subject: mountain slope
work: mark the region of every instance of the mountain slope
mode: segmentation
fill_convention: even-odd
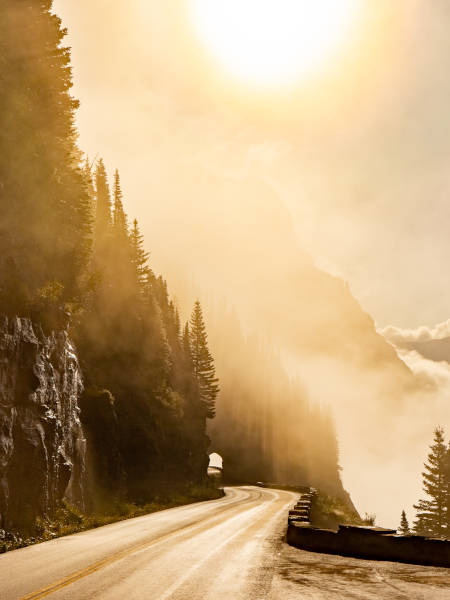
[[[166,273],[175,295],[182,305],[192,301],[194,287],[210,298],[210,313],[212,348],[218,359],[218,373],[223,383],[231,372],[245,368],[246,360],[226,317],[226,306],[234,306],[245,335],[262,339],[269,351],[276,353],[289,377],[301,381],[303,402],[331,407],[336,423],[344,482],[358,506],[370,511],[374,509],[382,515],[389,515],[392,509],[388,499],[380,497],[380,490],[388,479],[401,498],[404,490],[396,488],[395,474],[401,456],[407,456],[409,442],[401,433],[404,416],[418,405],[423,405],[423,383],[416,378],[387,341],[377,333],[373,319],[361,307],[344,281],[318,269],[311,258],[302,248],[289,214],[271,184],[250,178],[221,177],[209,172],[198,171],[195,190],[192,192],[192,173],[180,173],[177,178],[166,182],[151,221],[147,225],[148,236],[154,243],[153,261]],[[276,452],[286,455],[286,462],[297,449],[286,442],[286,431],[291,425],[299,431],[310,426],[308,418],[293,423],[284,403],[287,395],[280,381],[277,365],[270,369],[265,362],[260,369],[262,379],[275,387],[278,398],[273,404],[284,418],[285,427],[280,429]],[[212,430],[214,444],[219,423],[237,439],[248,439],[248,428],[235,426],[232,416],[236,400],[230,395],[219,400],[216,422]],[[263,413],[264,396],[260,386],[251,386],[242,402]],[[233,358],[233,368],[219,358],[227,353]],[[162,242],[169,237],[170,247]],[[220,453],[220,443],[213,448]],[[186,190],[191,191],[186,201]],[[187,268],[189,279],[183,273]]]

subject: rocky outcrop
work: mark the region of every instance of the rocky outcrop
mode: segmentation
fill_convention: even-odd
[[[32,531],[37,518],[51,517],[66,494],[72,502],[83,505],[83,494],[85,439],[80,421],[78,401],[83,387],[77,356],[66,331],[62,330],[45,335],[40,327],[32,323],[29,319],[0,317],[0,528],[25,532]]]

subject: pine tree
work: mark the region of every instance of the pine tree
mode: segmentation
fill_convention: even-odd
[[[446,512],[446,535],[447,539],[450,539],[450,443],[449,443],[444,461],[444,474],[447,486],[447,491]]]
[[[183,332],[182,339],[182,346],[186,360],[191,364],[192,362],[192,355],[190,343],[190,335],[189,324],[190,323],[186,322]]]
[[[128,219],[123,206],[123,197],[118,169],[114,174],[113,199],[113,211],[111,233],[111,263],[110,268],[111,276],[116,280],[120,280],[125,288],[133,294],[136,290],[136,282],[132,260],[132,252],[128,229]]]
[[[182,338],[181,325],[181,321],[179,312],[177,308],[175,310],[175,323],[174,321],[175,330],[177,341],[179,347],[181,344]]]
[[[144,290],[149,278],[151,275],[151,271],[148,265],[149,253],[145,251],[143,237],[139,229],[137,220],[135,218],[130,234],[131,258],[131,262],[134,269],[136,280],[141,289]]]
[[[105,166],[103,160],[100,158],[97,163],[95,175],[96,201],[95,232],[95,238],[98,245],[102,246],[110,232],[112,224],[112,211],[110,191]]]
[[[95,216],[95,190],[93,177],[91,165],[87,156],[82,169],[83,176],[89,199],[90,210],[91,214],[91,219],[93,220]]]
[[[113,208],[113,226],[115,238],[125,240],[128,235],[128,230],[127,217],[124,211],[123,204],[123,196],[120,183],[120,177],[117,168],[114,174]]]
[[[199,389],[200,397],[206,408],[206,413],[208,418],[213,418],[215,415],[215,401],[219,391],[218,380],[215,376],[214,360],[208,348],[207,335],[200,302],[196,300],[190,322],[190,344],[194,374]]]
[[[447,449],[444,439],[444,432],[441,427],[437,427],[434,432],[434,441],[430,448],[430,452],[428,455],[428,462],[424,464],[426,470],[422,473],[423,479],[423,488],[429,499],[421,499],[414,507],[418,513],[414,525],[414,531],[419,535],[424,535],[436,537],[445,537],[447,533],[447,515],[448,497],[450,492],[449,483],[446,471]]]
[[[398,529],[398,534],[406,536],[411,534],[411,532],[408,521],[406,515],[405,510],[402,510],[400,524],[400,525]]]
[[[46,296],[49,289],[60,290],[55,300],[60,305],[78,298],[80,291],[80,280],[89,258],[91,239],[91,226],[89,200],[80,163],[81,156],[76,144],[75,111],[79,103],[69,95],[72,84],[70,61],[70,50],[61,44],[67,31],[62,28],[60,19],[51,12],[51,1],[18,0],[3,0],[0,4],[0,153],[2,158],[0,164],[0,308],[8,312],[30,313],[41,296]]]

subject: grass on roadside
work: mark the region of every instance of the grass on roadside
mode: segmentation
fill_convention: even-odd
[[[355,525],[361,526],[364,525],[374,525],[375,521],[375,516],[371,515],[366,515],[362,519],[356,510],[343,500],[327,494],[320,490],[318,492],[312,503],[311,510],[311,523],[313,526],[332,529],[337,529],[340,524]]]
[[[19,534],[0,532],[0,554],[12,550],[64,536],[99,527],[127,519],[141,516],[163,510],[197,502],[218,499],[224,496],[223,490],[211,484],[191,486],[182,492],[156,498],[152,502],[141,505],[118,501],[110,514],[84,514],[75,507],[64,501],[52,520],[37,519],[35,529],[35,535],[23,539]]]
[[[374,515],[365,514],[363,519],[348,501],[327,494],[319,489],[311,505],[310,519],[313,526],[317,527],[337,530],[339,525],[343,524],[361,526],[374,526],[376,517]],[[266,487],[270,487],[299,493],[300,494],[307,492],[310,488],[306,486],[283,485],[266,483]]]

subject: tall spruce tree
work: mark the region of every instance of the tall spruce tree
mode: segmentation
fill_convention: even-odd
[[[84,179],[89,199],[89,204],[91,215],[92,223],[95,217],[95,193],[94,180],[92,171],[92,167],[87,156],[82,167],[82,172]]]
[[[185,326],[183,330],[182,341],[182,345],[185,356],[188,362],[191,363],[192,361],[192,355],[190,343],[190,336],[189,323],[186,322]]]
[[[103,160],[100,158],[97,163],[95,175],[96,202],[95,223],[95,240],[98,247],[103,247],[107,238],[111,234],[112,218],[112,209],[111,196],[105,166]]]
[[[174,329],[178,343],[179,345],[181,341],[181,321],[179,312],[177,308],[175,308],[174,317]]]
[[[208,418],[213,418],[215,415],[215,402],[219,391],[218,380],[215,375],[214,361],[208,347],[207,335],[200,302],[196,300],[190,321],[190,346],[193,368],[201,399],[206,407],[206,413]]]
[[[446,514],[446,535],[447,539],[450,539],[450,441],[447,448],[446,455],[444,461],[444,474],[447,484],[447,493]]]
[[[123,205],[123,196],[121,188],[119,171],[116,169],[114,176],[113,205],[113,225],[115,238],[118,239],[122,238],[124,241],[128,235],[128,228],[127,219]]]
[[[0,183],[0,308],[7,312],[30,313],[39,305],[40,299],[53,297],[54,304],[61,305],[80,296],[80,281],[89,257],[91,239],[91,225],[88,193],[80,164],[81,155],[76,145],[76,131],[73,117],[79,103],[69,95],[72,84],[69,49],[61,44],[67,30],[62,28],[60,19],[51,12],[52,0],[3,0],[0,4],[0,79],[1,83],[0,106]]]
[[[144,241],[138,225],[138,222],[135,218],[130,234],[131,260],[135,274],[136,280],[141,289],[144,290],[149,278],[151,275],[151,271],[148,265],[149,253],[144,250]]]
[[[444,439],[444,431],[441,427],[437,427],[434,432],[434,440],[428,455],[428,462],[424,464],[425,468],[422,474],[423,478],[423,489],[428,498],[419,500],[418,504],[413,506],[417,512],[417,516],[414,525],[414,531],[419,535],[424,535],[443,538],[447,536],[447,522],[448,520],[447,509],[449,501],[450,487],[450,483],[448,478],[446,465],[447,457],[447,449]]]
[[[128,289],[129,292],[136,292],[136,283],[132,261],[132,253],[128,227],[128,219],[123,206],[123,197],[118,169],[114,174],[113,199],[113,210],[111,234],[111,260],[112,258],[111,271],[112,275],[116,280],[120,280],[123,287]]]
[[[411,534],[411,532],[408,521],[406,515],[405,510],[402,510],[400,524],[400,525],[398,529],[398,534],[406,536]]]

